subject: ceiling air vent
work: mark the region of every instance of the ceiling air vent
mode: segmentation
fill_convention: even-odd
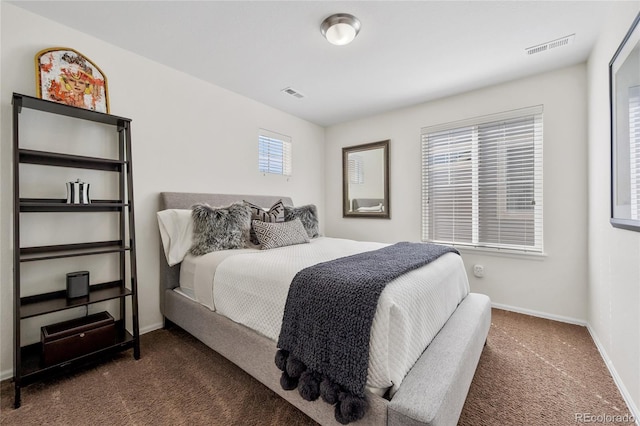
[[[290,87],[287,87],[287,88],[280,90],[283,92],[299,99],[304,98],[304,95],[298,91]]]
[[[525,50],[528,55],[539,53],[550,50],[556,48],[568,45],[572,43],[575,37],[575,33],[567,36],[548,42],[542,44],[527,48]]]

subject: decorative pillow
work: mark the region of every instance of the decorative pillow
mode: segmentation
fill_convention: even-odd
[[[285,221],[285,207],[281,199],[271,206],[268,210],[244,200],[245,205],[251,208],[252,220],[258,220],[264,222],[277,223]],[[250,239],[253,244],[260,244],[255,234],[254,228],[252,225],[250,232]]]
[[[158,223],[166,259],[169,266],[175,265],[181,262],[189,250],[193,243],[193,229],[192,210],[188,209],[168,209],[157,212]]]
[[[263,250],[304,243],[308,243],[309,239],[306,230],[299,219],[294,219],[293,221],[277,223],[270,223],[257,220],[253,220],[252,224]]]
[[[317,209],[315,205],[310,204],[298,207],[286,206],[284,207],[285,213],[285,221],[291,221],[297,218],[301,221],[310,239],[311,238],[319,237]]]
[[[206,204],[197,204],[192,207],[193,229],[193,245],[191,246],[190,253],[197,256],[200,256],[210,252],[219,250],[244,248],[248,240],[251,221],[251,209],[242,203],[234,203],[227,207],[214,208]]]

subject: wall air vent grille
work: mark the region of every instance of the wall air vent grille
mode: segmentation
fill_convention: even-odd
[[[568,45],[572,43],[575,37],[575,33],[561,38],[531,47],[525,49],[527,55],[530,55],[550,50],[556,48]]]
[[[299,99],[306,97],[303,94],[296,90],[290,87],[288,87],[286,88],[281,90],[282,92],[292,96]]]

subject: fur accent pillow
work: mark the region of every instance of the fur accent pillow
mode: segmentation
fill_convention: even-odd
[[[250,208],[252,216],[251,220],[258,220],[264,222],[277,223],[285,221],[285,207],[281,199],[275,203],[268,209],[263,208],[245,200],[244,204]],[[250,233],[250,239],[253,244],[260,244],[258,239],[256,236],[255,231],[253,226],[251,226]]]
[[[197,257],[213,251],[228,249],[236,249],[245,247],[249,238],[249,232],[251,224],[251,209],[242,203],[234,203],[229,206],[216,208],[212,207],[207,204],[197,204],[192,207],[193,229],[193,244],[189,252]]]
[[[310,242],[307,233],[299,218],[292,221],[277,223],[270,223],[257,220],[253,220],[252,224],[263,250],[292,245],[306,243]]]
[[[301,221],[310,239],[311,238],[315,238],[319,236],[318,225],[318,220],[317,209],[315,205],[311,204],[297,207],[287,206],[284,207],[285,215],[285,221],[291,221],[297,218]]]

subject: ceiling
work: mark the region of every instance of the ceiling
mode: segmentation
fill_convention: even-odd
[[[15,5],[153,60],[322,126],[328,126],[526,76],[582,62],[587,59],[612,1],[210,1],[12,1]],[[320,34],[320,23],[333,13],[351,13],[361,21],[361,30],[354,42],[346,46],[332,46]],[[570,35],[576,34],[573,44],[528,56],[524,49]],[[301,99],[282,93],[289,86],[305,96]]]

